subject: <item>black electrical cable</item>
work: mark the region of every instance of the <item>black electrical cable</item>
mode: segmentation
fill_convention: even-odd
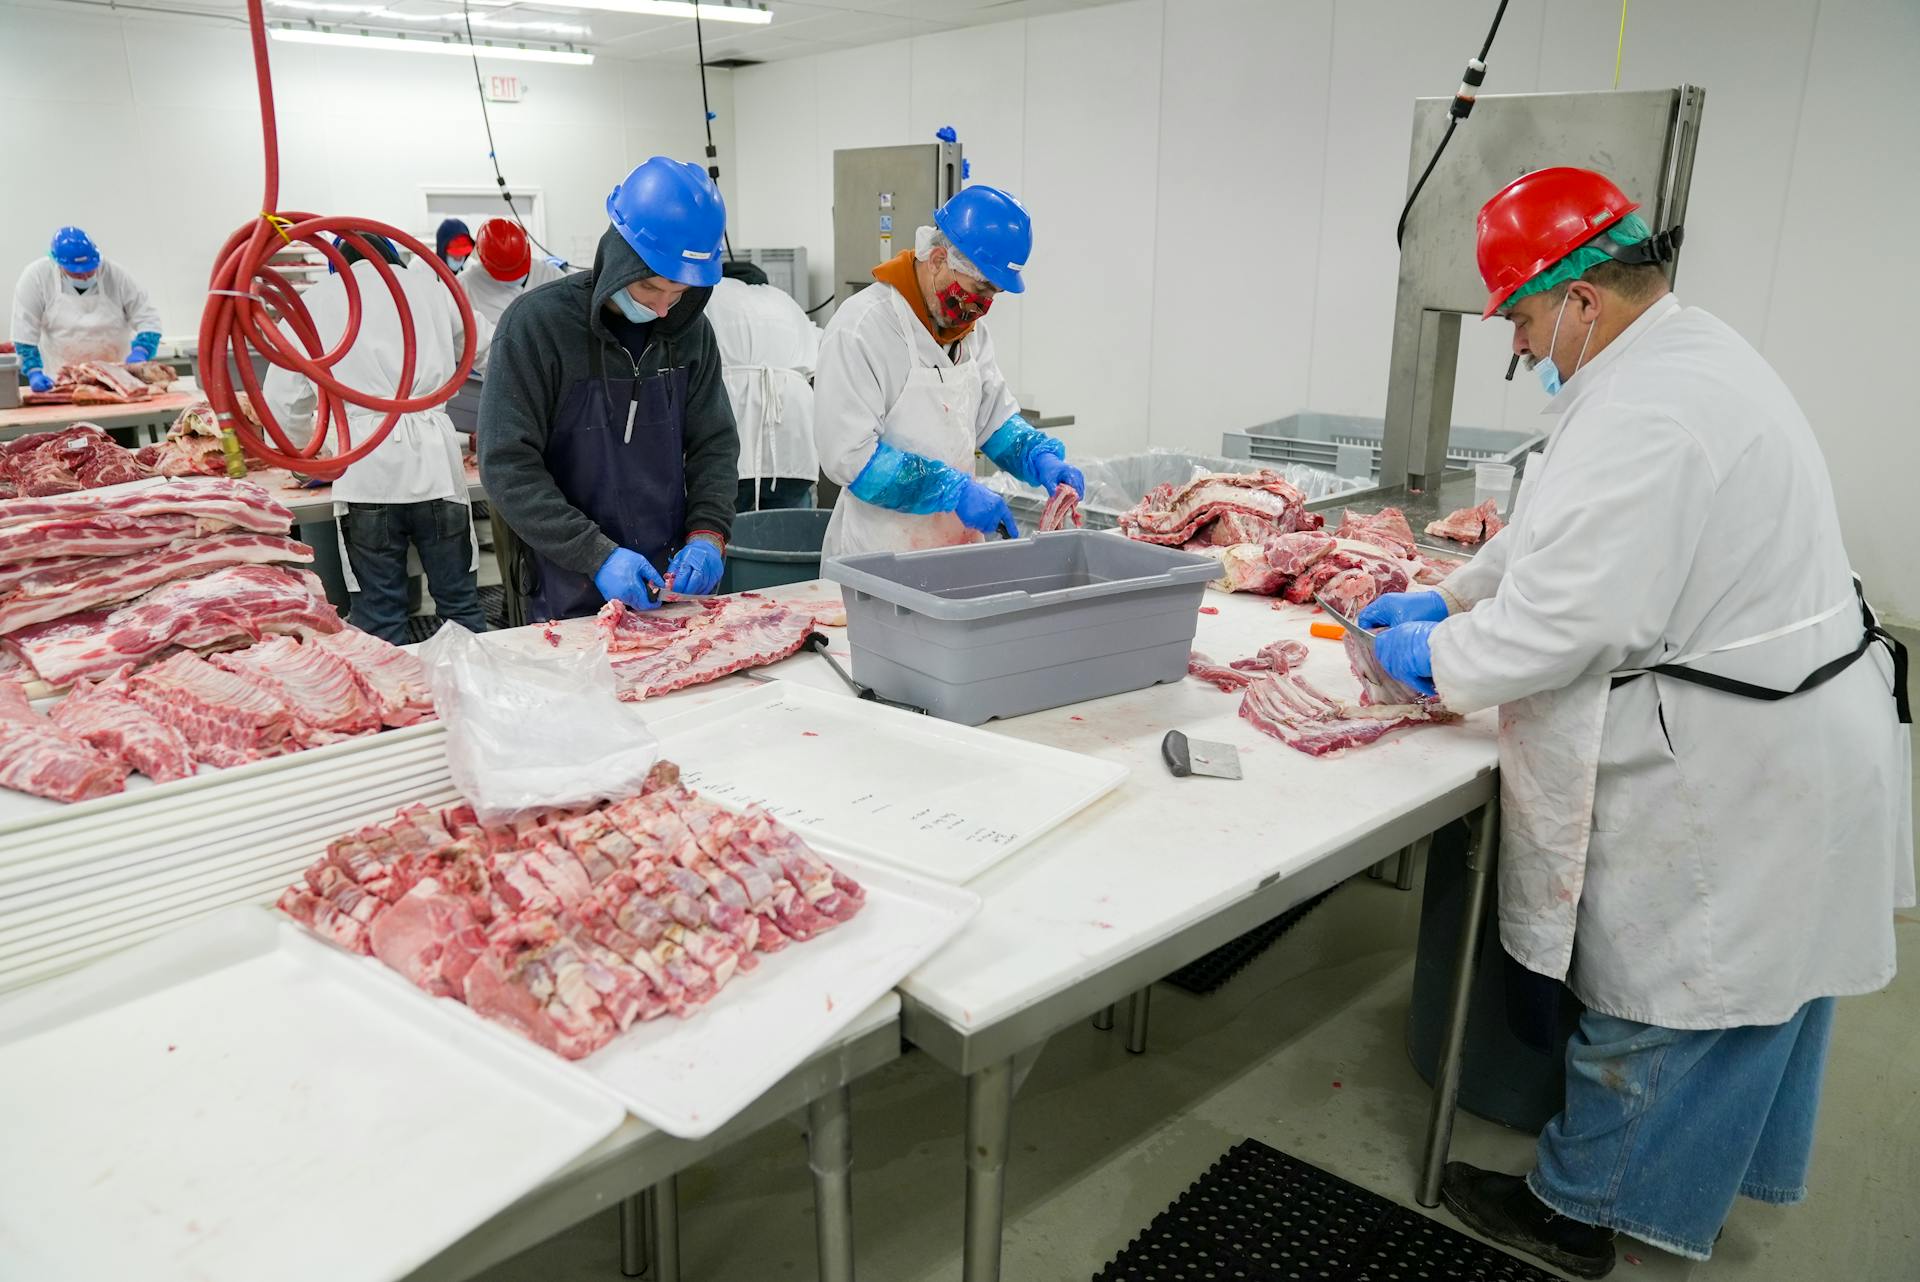
[[[487,137],[489,159],[495,173],[497,187],[515,222],[527,236],[529,241],[546,257],[554,259],[559,258],[535,238],[519,212],[499,166],[482,77],[477,57],[477,46],[471,25],[469,1],[462,0],[462,11],[475,81]]]
[[[837,295],[837,290],[820,304],[806,310],[806,314],[810,316],[834,302]]]
[[[716,162],[717,150],[713,142],[711,125],[713,117],[709,104],[703,34],[699,0],[694,0],[694,18],[696,26],[696,47],[702,98],[703,120],[706,136],[706,155],[709,160],[708,171],[717,188],[720,172]],[[728,261],[736,261],[730,242],[730,232],[723,227],[723,243]]]
[[[1450,118],[1447,128],[1429,161],[1410,193],[1399,217],[1396,229],[1396,245],[1402,244],[1410,211],[1440,159],[1460,122],[1470,114],[1474,101],[1474,93],[1484,78],[1486,62],[1509,0],[1500,0],[1479,55],[1470,64],[1450,110]]]

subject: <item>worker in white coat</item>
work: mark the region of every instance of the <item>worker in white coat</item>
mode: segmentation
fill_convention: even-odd
[[[1028,212],[1012,195],[978,185],[958,192],[934,213],[934,226],[918,228],[915,247],[873,268],[875,282],[842,303],[827,327],[815,380],[816,436],[823,473],[843,487],[825,538],[823,556],[956,545],[999,533],[1018,538],[1019,530],[1004,500],[973,478],[976,449],[1013,476],[1050,492],[1064,482],[1084,495],[1084,477],[1065,463],[1066,446],[1026,423],[1000,371],[984,317],[1000,292],[1020,294],[1033,237]]]
[[[136,363],[152,359],[160,342],[160,317],[145,291],[127,271],[104,257],[84,230],[72,226],[60,228],[52,238],[48,254],[27,264],[15,288],[10,332],[24,375],[33,391],[47,392],[64,366],[85,361]]]
[[[728,263],[704,311],[720,349],[723,377],[740,438],[739,475],[736,511],[811,508],[819,466],[814,434],[814,391],[811,379],[820,351],[821,332],[791,295],[769,283],[765,272],[753,263]]]
[[[471,259],[458,278],[474,311],[497,326],[507,306],[528,290],[564,276],[568,270],[566,263],[551,257],[534,258],[528,233],[516,222],[502,217],[484,221],[476,234],[472,259],[478,262],[480,270],[474,270]]]
[[[399,645],[407,642],[409,546],[418,554],[438,615],[480,633],[488,628],[477,594],[477,558],[461,439],[443,407],[402,415],[378,447],[348,468],[331,489],[352,596],[349,619],[356,627]],[[376,267],[344,238],[337,246],[350,263],[362,302],[357,340],[331,370],[348,387],[384,396],[419,395],[444,385],[458,367],[465,337],[458,308],[441,279],[424,263],[402,266],[397,250],[385,238],[368,235],[367,241],[394,270],[410,307],[415,341],[415,366],[411,388],[398,387],[404,346],[398,311]],[[316,415],[317,393],[308,378],[275,366],[262,386],[273,414],[294,433],[309,429]],[[349,304],[344,276],[334,273],[302,295],[325,350],[345,332]],[[355,441],[366,440],[386,415],[350,404],[347,417]],[[484,352],[492,337],[491,323],[475,315],[476,353]]]
[[[1555,422],[1543,450],[1528,461],[1509,525],[1434,593],[1392,594],[1361,613],[1363,626],[1390,625],[1377,644],[1382,666],[1464,714],[1499,705],[1502,815],[1498,917],[1504,948],[1530,971],[1565,981],[1587,1008],[1568,1046],[1566,1104],[1539,1137],[1534,1170],[1524,1179],[1453,1163],[1445,1169],[1444,1200],[1470,1227],[1584,1278],[1612,1268],[1615,1230],[1693,1259],[1706,1259],[1737,1195],[1782,1205],[1803,1199],[1834,998],[1877,991],[1895,975],[1894,909],[1914,903],[1911,758],[1902,650],[1875,622],[1851,574],[1827,469],[1810,425],[1779,376],[1730,326],[1672,296],[1664,269],[1679,232],[1653,234],[1618,187],[1595,172],[1557,167],[1522,176],[1480,211],[1478,251],[1489,307],[1513,322],[1513,349],[1540,375]]]

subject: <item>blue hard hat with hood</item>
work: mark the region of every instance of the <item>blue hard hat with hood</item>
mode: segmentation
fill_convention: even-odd
[[[726,218],[723,197],[707,173],[697,165],[656,155],[633,170],[607,197],[606,212],[615,229],[653,273],[665,279],[693,287],[713,287],[722,277],[722,249]]]

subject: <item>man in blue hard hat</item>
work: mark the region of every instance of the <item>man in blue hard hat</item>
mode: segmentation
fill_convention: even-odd
[[[990,186],[964,188],[934,212],[934,226],[918,228],[915,247],[872,269],[875,282],[840,305],[825,332],[815,377],[816,438],[823,472],[842,486],[822,551],[827,557],[972,543],[997,532],[1017,538],[1019,531],[1004,500],[972,476],[976,449],[1013,476],[1050,492],[1063,483],[1084,494],[1084,478],[1065,461],[1065,445],[1026,423],[998,365],[984,319],[998,294],[1024,292],[1023,270],[1032,247],[1031,218],[1016,198]]]
[[[66,365],[86,361],[138,363],[152,359],[160,342],[160,318],[145,292],[129,273],[103,256],[85,231],[68,225],[55,232],[47,255],[28,263],[15,288],[10,332],[26,379],[33,392],[51,391],[56,374]]]
[[[735,507],[738,441],[713,331],[701,312],[721,274],[725,207],[712,179],[697,165],[655,156],[637,168],[612,192],[605,205],[612,224],[600,241],[592,269],[528,290],[504,314],[492,346],[477,425],[482,480],[491,502],[521,545],[515,556],[516,583],[531,622],[592,614],[613,599],[637,609],[652,608],[665,588],[691,596],[711,592],[719,582]]]

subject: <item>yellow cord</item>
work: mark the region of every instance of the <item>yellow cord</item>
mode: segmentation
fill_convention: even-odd
[[[1616,51],[1616,62],[1612,86],[1616,91],[1619,87],[1624,46],[1624,37],[1627,19],[1628,0],[1622,0],[1621,16],[1620,20],[1618,41]]]
[[[263,210],[260,216],[268,221],[289,245],[293,243],[286,230],[293,225],[291,220]]]

